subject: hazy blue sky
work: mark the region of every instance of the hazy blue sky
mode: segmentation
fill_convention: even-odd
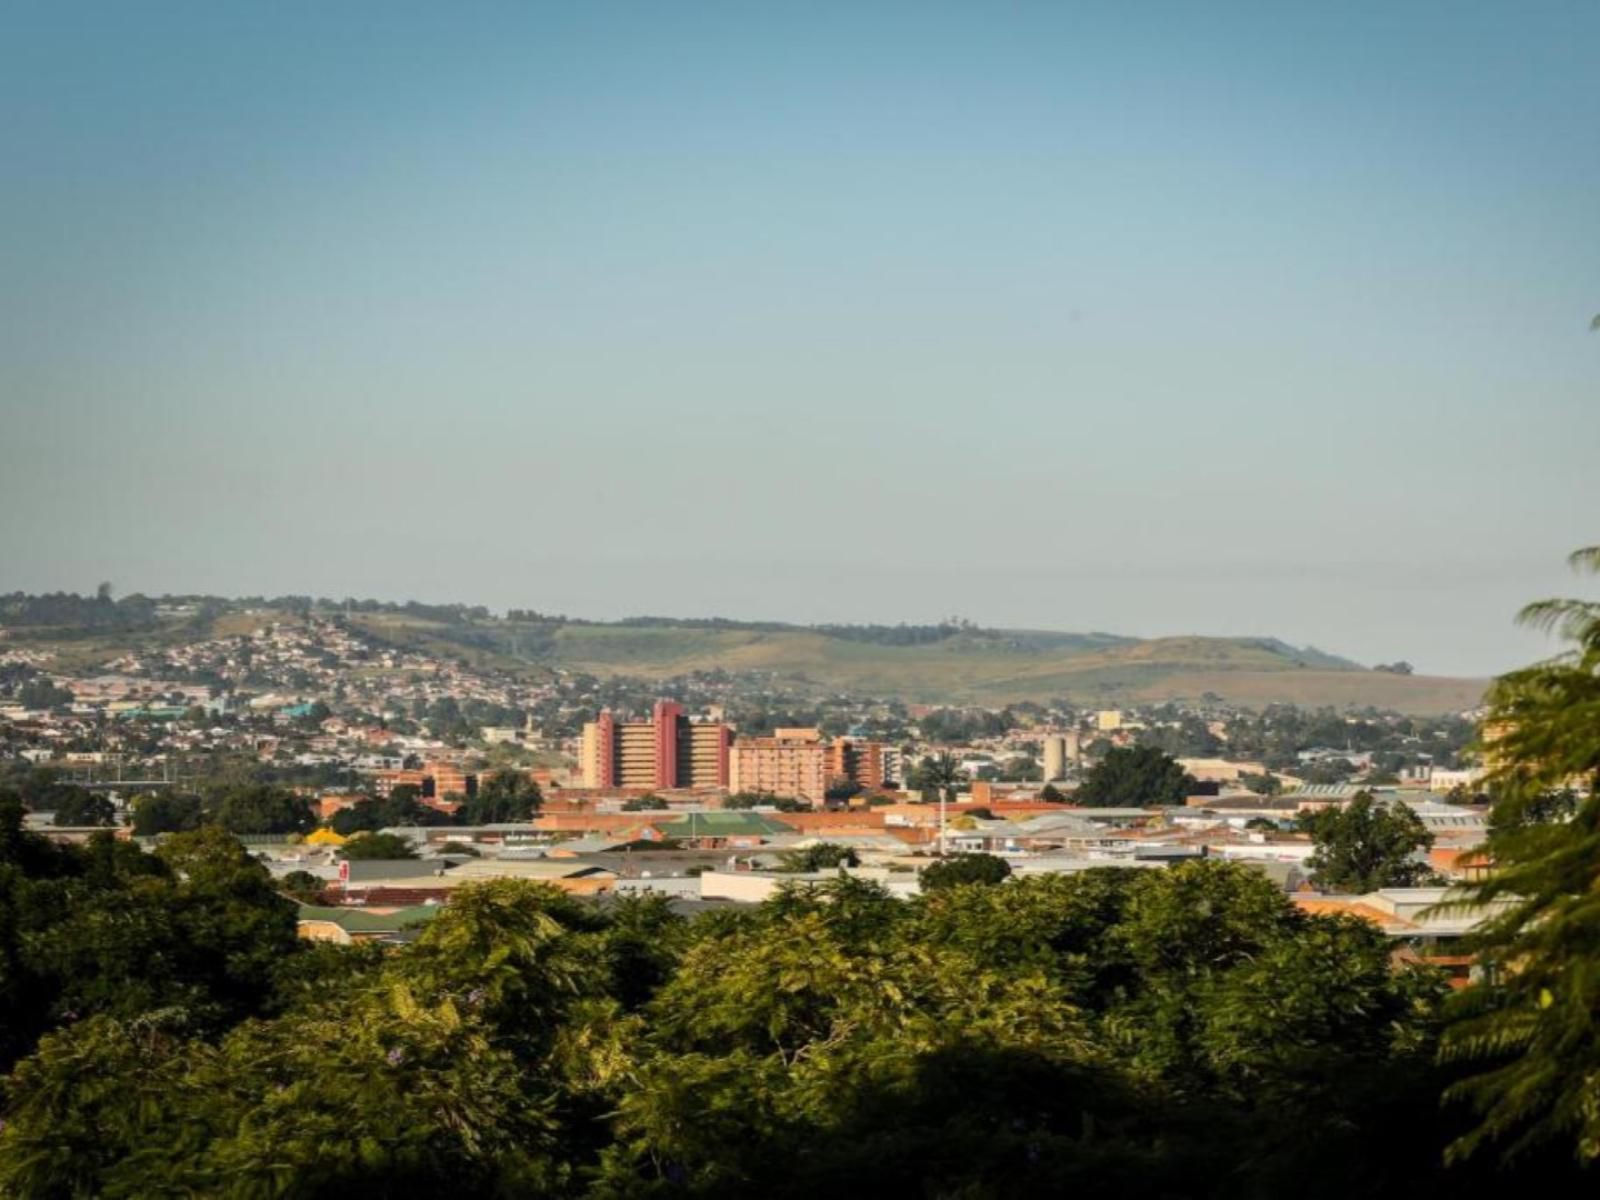
[[[1542,650],[1509,622],[1522,600],[1574,588],[1561,557],[1600,538],[1600,336],[1585,331],[1600,302],[1600,4],[1579,3],[843,4],[103,3],[0,1],[0,587],[380,595],[612,616],[640,612],[814,620],[925,620],[956,612],[988,624],[1153,633],[1273,634],[1373,661],[1404,657],[1438,673],[1498,671]]]

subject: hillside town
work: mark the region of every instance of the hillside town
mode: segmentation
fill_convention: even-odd
[[[336,618],[321,618],[125,653],[82,675],[52,669],[51,655],[16,644],[0,651],[0,759],[25,787],[30,825],[55,838],[82,840],[101,827],[150,845],[193,822],[174,814],[228,778],[277,787],[300,807],[274,819],[244,818],[233,829],[303,903],[303,935],[337,941],[409,937],[465,884],[498,878],[536,880],[582,897],[655,895],[685,907],[759,903],[784,887],[825,882],[843,872],[905,897],[919,892],[924,869],[968,855],[994,858],[1016,877],[1079,872],[1109,865],[1154,869],[1206,858],[1248,864],[1309,911],[1345,911],[1377,924],[1403,950],[1467,970],[1447,949],[1472,923],[1431,914],[1442,888],[1475,872],[1487,814],[1470,754],[1471,712],[1425,721],[1381,713],[1250,712],[1166,705],[1126,710],[1027,705],[980,711],[843,695],[801,710],[736,677],[684,681],[670,699],[651,695],[648,682],[569,676],[539,682],[376,640]],[[1344,810],[1359,798],[1411,815],[1421,833],[1410,853],[1418,887],[1379,887],[1357,895],[1321,885],[1313,864],[1317,815]],[[1117,795],[1088,797],[1084,783],[1141,753],[1148,760]]]

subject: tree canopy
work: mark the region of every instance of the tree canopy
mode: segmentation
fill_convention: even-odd
[[[1113,747],[1089,771],[1071,798],[1076,804],[1093,807],[1140,807],[1158,805],[1181,805],[1196,787],[1196,782],[1173,758],[1153,747],[1137,746],[1129,748]]]
[[[477,825],[526,821],[536,815],[543,802],[541,790],[525,772],[504,770],[480,779],[476,793],[466,799],[459,814],[465,824]]]
[[[297,939],[294,905],[238,841],[215,827],[170,836],[154,855],[101,834],[82,847],[54,845],[23,829],[20,798],[0,795],[0,1047],[0,1194],[21,1196],[272,1195],[647,1197],[874,1195],[993,1198],[1064,1194],[1157,1198],[1420,1196],[1485,1197],[1535,1188],[1524,1164],[1502,1173],[1442,1162],[1440,1148],[1465,1127],[1436,1101],[1456,1068],[1436,1061],[1444,981],[1430,969],[1395,963],[1383,932],[1351,917],[1310,916],[1250,867],[1210,860],[1145,871],[1115,867],[938,889],[906,901],[854,876],[791,883],[765,903],[681,917],[662,898],[579,899],[545,885],[509,880],[464,885],[404,946],[340,946]],[[1555,1194],[1585,1195],[1594,1177],[1560,1162]],[[1544,975],[1553,1010],[1569,1004],[1570,975]]]
[[[1308,862],[1313,871],[1313,883],[1324,890],[1363,893],[1387,887],[1414,887],[1432,878],[1431,868],[1416,856],[1432,846],[1434,838],[1418,816],[1405,803],[1379,804],[1370,792],[1360,792],[1343,808],[1333,807],[1302,817],[1301,826],[1312,834],[1315,850]]]
[[[807,847],[786,851],[781,857],[779,869],[790,872],[811,873],[830,870],[840,866],[856,867],[860,860],[850,847],[827,842],[820,842]]]
[[[116,823],[116,811],[110,800],[102,795],[78,788],[74,788],[58,799],[54,812],[53,823],[59,826],[109,826]]]
[[[205,798],[205,805],[215,822],[226,831],[238,834],[308,833],[316,824],[310,801],[288,789],[267,784],[243,783],[221,786]]]
[[[730,794],[723,802],[723,808],[731,810],[745,810],[760,807],[768,807],[780,812],[793,812],[810,811],[812,806],[804,801],[788,796],[781,796],[766,792],[742,791]]]
[[[969,884],[998,884],[1011,876],[1011,868],[1005,859],[993,855],[977,853],[967,853],[953,856],[935,863],[923,869],[919,878],[923,891],[937,891]]]
[[[375,860],[414,859],[418,856],[411,842],[407,838],[391,833],[375,832],[357,834],[338,849],[338,857],[348,860]]]

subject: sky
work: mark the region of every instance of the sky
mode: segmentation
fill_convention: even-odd
[[[957,614],[991,626],[1161,634],[1271,635],[1371,662],[1407,659],[1431,674],[1492,674],[1553,648],[1511,621],[1525,600],[1595,590],[1564,568],[1567,551],[1600,541],[1600,236],[1600,6],[1589,2],[1105,3],[487,3],[0,0],[0,589],[297,594],[471,602],[603,618],[640,613],[802,621],[928,621]]]

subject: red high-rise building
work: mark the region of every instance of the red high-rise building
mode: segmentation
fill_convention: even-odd
[[[719,722],[689,720],[680,704],[664,700],[657,703],[648,721],[617,721],[608,709],[584,726],[580,755],[585,787],[601,787],[663,789],[701,787],[724,787],[728,785],[730,727]]]
[[[655,754],[655,774],[652,786],[660,788],[678,787],[679,726],[684,720],[683,707],[677,703],[659,699],[655,704],[651,722],[654,728]]]

